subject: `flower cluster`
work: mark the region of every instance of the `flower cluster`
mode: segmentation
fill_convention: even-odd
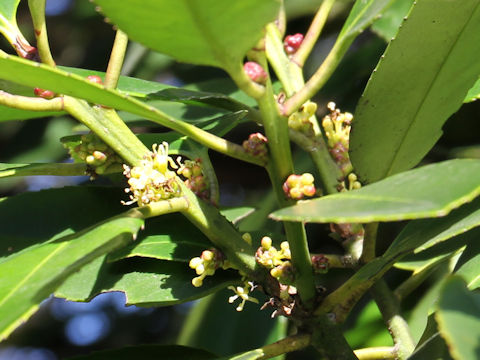
[[[330,113],[323,118],[322,125],[324,129],[326,137],[327,137],[329,150],[333,158],[338,165],[345,176],[352,171],[352,166],[350,161],[348,152],[349,150],[349,138],[353,116],[350,112],[342,113],[336,107],[336,103],[330,102],[326,105],[330,112]]]
[[[286,36],[284,40],[284,48],[285,52],[289,55],[296,53],[302,43],[304,38],[303,34],[299,33],[295,33],[297,34]]]
[[[214,275],[215,271],[220,267],[226,269],[230,267],[228,262],[220,251],[216,249],[209,250],[204,250],[200,257],[195,257],[190,260],[189,264],[190,268],[194,269],[199,276],[192,278],[192,285],[196,287],[202,286],[204,278],[208,276]]]
[[[288,121],[288,125],[291,129],[302,132],[307,135],[313,135],[313,125],[314,121],[313,116],[314,118],[317,108],[317,104],[308,100],[300,109],[289,116]]]
[[[124,164],[124,174],[128,179],[129,188],[125,188],[125,192],[130,193],[130,201],[124,203],[126,206],[136,202],[141,206],[154,202],[167,199],[181,195],[181,190],[175,178],[176,176],[175,172],[168,169],[169,164],[173,168],[179,168],[168,155],[168,144],[164,142],[160,145],[154,144],[152,148],[154,152],[149,152],[143,159],[139,165],[132,168]]]
[[[245,140],[242,145],[246,152],[252,155],[262,157],[266,156],[268,152],[267,144],[268,140],[263,134],[259,133],[250,134],[248,140]]]
[[[305,173],[301,175],[291,174],[283,184],[283,189],[287,197],[295,200],[299,200],[304,198],[305,195],[310,197],[316,195],[316,189],[314,185],[314,178],[312,174],[308,173]]]
[[[69,142],[65,142],[64,145],[67,149],[74,162],[86,163],[90,168],[92,175],[99,174],[103,174],[107,172],[121,171],[122,159],[106,144],[96,135],[94,133],[90,133],[81,136],[79,141]]]
[[[244,286],[240,286],[234,287],[235,286],[230,286],[227,288],[231,290],[236,294],[231,296],[230,296],[228,301],[229,303],[233,303],[236,299],[240,298],[241,300],[240,304],[237,306],[236,311],[242,311],[247,300],[248,301],[258,303],[258,300],[255,298],[250,296],[249,294],[255,287],[252,281],[245,281]]]
[[[178,170],[177,169],[177,174],[182,176],[186,178],[185,182],[186,186],[192,190],[196,195],[203,199],[208,200],[210,195],[209,189],[209,185],[203,172],[200,158],[194,160],[185,160]]]
[[[271,275],[282,283],[292,283],[293,279],[293,274],[291,262],[291,253],[289,248],[289,244],[286,240],[280,244],[280,250],[277,250],[272,244],[272,239],[266,236],[261,239],[261,247],[258,248],[255,256],[258,263],[270,270]]]

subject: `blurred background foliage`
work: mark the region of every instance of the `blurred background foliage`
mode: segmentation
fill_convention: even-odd
[[[244,313],[236,313],[233,305],[227,303],[228,293],[224,291],[197,302],[162,308],[148,309],[124,306],[125,300],[123,293],[102,294],[88,303],[73,303],[53,298],[46,300],[38,313],[0,346],[0,360],[53,360],[86,353],[96,350],[146,343],[180,343],[201,347],[221,355],[241,351],[273,341],[289,330],[285,321],[271,322],[269,310],[259,312],[257,305],[247,304]],[[114,35],[112,28],[96,11],[93,4],[84,0],[47,0],[47,20],[52,52],[58,65],[105,71]],[[61,117],[0,123],[0,162],[18,163],[68,161],[68,155],[58,139],[73,133],[75,123],[71,118]],[[327,102],[334,101],[342,110],[354,112],[355,106],[370,75],[387,44],[385,40],[371,31],[366,31],[355,42],[338,69],[315,100],[319,106],[318,116],[325,114]],[[258,205],[266,216],[274,207],[274,200],[269,191],[267,175],[259,168],[213,153],[212,160],[221,185],[221,206]],[[226,77],[225,73],[217,69],[177,63],[167,56],[149,51],[139,44],[130,43],[123,74],[177,86]],[[480,157],[480,147],[476,130],[480,106],[478,101],[464,105],[444,126],[445,134],[424,161],[436,161],[454,157]],[[364,298],[357,306],[345,325],[347,338],[354,348],[392,344],[383,324],[376,305]],[[330,19],[305,68],[306,75],[312,74],[330,49],[352,4],[349,0],[339,0],[332,12]],[[89,182],[87,177],[63,178],[59,177],[4,178],[0,182],[0,197],[15,195],[20,192]],[[287,34],[305,33],[313,14],[322,0],[286,0],[288,19]],[[308,229],[312,252],[340,252],[336,241],[328,241],[328,229],[321,225],[309,225]],[[257,213],[254,218],[247,218],[240,223],[240,229],[247,230],[260,228],[266,231],[280,232],[278,226],[272,222],[261,218]],[[32,27],[26,1],[21,1],[17,20],[26,37],[34,44]],[[244,123],[226,136],[239,144],[251,133],[262,130],[253,124]],[[381,226],[379,246],[385,248],[403,224],[396,223]],[[328,276],[320,276],[318,281],[328,288],[345,279],[346,274],[330,271]],[[309,159],[302,153],[296,152],[297,171],[311,171]],[[401,282],[406,276],[401,270],[393,270],[387,274],[393,284]],[[287,359],[310,359],[308,351],[289,355]],[[411,297],[411,305],[426,291],[421,287]],[[10,51],[5,40],[0,42],[1,49]],[[430,284],[436,281],[433,273]],[[187,318],[187,326],[181,328]]]

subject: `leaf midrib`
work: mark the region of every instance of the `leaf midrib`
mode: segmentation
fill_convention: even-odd
[[[477,11],[480,4],[477,4],[474,11],[472,11],[468,21],[466,21],[462,29],[453,43],[449,50],[447,55],[443,60],[441,65],[434,78],[429,85],[428,90],[423,97],[421,102],[417,108],[414,115],[413,119],[408,126],[407,130],[401,138],[400,145],[396,149],[394,153],[393,158],[385,174],[380,179],[387,177],[391,175],[393,167],[400,152],[401,147],[402,148],[405,141],[412,128],[414,123],[416,123],[418,114],[422,108],[425,102],[429,95],[432,88],[438,80],[438,75],[443,69],[445,64],[450,57],[453,50],[456,46],[460,37],[464,34],[465,29],[470,22],[473,16]]]

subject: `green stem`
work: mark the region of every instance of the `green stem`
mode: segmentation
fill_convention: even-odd
[[[353,39],[349,38],[343,38],[339,41],[337,41],[324,61],[311,78],[307,82],[304,87],[287,100],[284,104],[283,108],[283,112],[287,117],[298,110],[305,102],[311,98],[320,90],[330,77],[339,64]]]
[[[259,349],[264,354],[256,359],[260,360],[264,360],[290,352],[299,350],[304,348],[308,346],[310,342],[311,336],[308,334],[300,334],[298,335],[290,336],[271,344],[264,346]]]
[[[46,0],[29,0],[28,3],[34,27],[34,30],[37,42],[37,48],[42,62],[50,66],[55,67],[56,65],[51,53],[49,44],[46,24],[45,17],[45,8]]]
[[[410,332],[408,325],[405,320],[400,314],[398,301],[388,287],[384,280],[380,280],[372,287],[371,292],[381,312],[385,322],[387,325],[395,344],[397,351],[397,356],[399,360],[407,359],[415,349],[415,344]]]
[[[10,107],[23,110],[34,111],[64,111],[64,101],[63,97],[56,97],[50,100],[48,100],[41,98],[36,98],[17,95],[13,95],[6,92],[0,90],[0,105],[4,105]]]
[[[379,222],[375,222],[373,223],[369,223],[365,225],[365,233],[363,241],[363,248],[361,258],[360,257],[361,262],[366,263],[372,260],[376,257],[376,241]]]
[[[266,26],[266,55],[268,60],[278,77],[283,86],[284,89],[287,96],[292,96],[297,91],[304,86],[303,76],[300,68],[290,61],[285,52],[281,38],[280,31],[274,23],[271,23]]]
[[[396,351],[395,347],[373,347],[369,348],[358,349],[354,351],[355,355],[357,356],[359,360],[392,360],[396,359]]]
[[[262,115],[265,131],[268,141],[270,162],[267,168],[280,207],[291,205],[291,202],[287,201],[282,189],[283,183],[289,175],[293,173],[293,164],[289,140],[287,121],[279,114],[277,104],[274,97],[271,83],[268,79],[266,86],[266,92],[264,96],[257,100]],[[284,222],[284,226],[288,242],[289,242],[292,256],[292,263],[296,273],[295,285],[304,304],[308,307],[310,302],[315,297],[316,293],[310,254],[309,253],[305,230],[303,223],[293,222]]]
[[[58,163],[54,164],[50,163],[46,163],[44,164],[15,164],[11,167],[0,171],[0,178],[6,177],[23,176],[48,175],[53,176],[74,176],[85,175],[87,168],[86,164],[80,163],[73,164],[65,163]]]
[[[138,165],[143,157],[149,150],[145,146],[132,132],[124,122],[120,119],[115,110],[103,108],[100,106],[90,106],[87,102],[73,98],[68,96],[64,96],[64,108],[67,112],[85,125],[97,135],[128,163],[132,165]]]
[[[293,56],[293,62],[302,68],[305,62],[312,50],[322,31],[335,0],[324,0],[321,5],[314,18],[308,30],[300,47],[297,51]]]
[[[106,89],[116,89],[121,72],[121,71],[128,43],[128,37],[125,33],[120,30],[117,30],[110,58],[105,76],[105,80],[104,84]]]
[[[285,33],[286,29],[286,23],[287,23],[285,7],[284,0],[281,0],[281,3],[279,13],[276,21],[276,25],[278,29],[280,36],[283,37]]]
[[[234,267],[243,272],[252,279],[262,282],[264,279],[256,270],[256,263],[254,255],[255,249],[243,239],[241,235],[229,221],[219,213],[218,209],[207,203],[201,200],[181,182],[182,190],[189,203],[189,208],[182,213],[203,233],[209,238],[211,242],[221,250]]]
[[[358,360],[358,359],[344,337],[338,325],[333,322],[325,315],[321,315],[316,318],[316,325],[312,335],[311,343],[315,348],[325,359],[332,360]]]
[[[177,212],[182,212],[187,210],[190,205],[188,199],[183,196],[182,197],[178,197],[148,204],[148,205],[132,209],[131,212],[139,212],[142,218],[146,219],[170,213]]]
[[[338,179],[342,177],[342,173],[331,157],[326,146],[325,142],[321,136],[319,136],[313,139],[300,132],[290,129],[289,132],[290,138],[299,146],[310,155],[319,173],[322,184],[322,188],[326,194],[333,194],[337,192]]]

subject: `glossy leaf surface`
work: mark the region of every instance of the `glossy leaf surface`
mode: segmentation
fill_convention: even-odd
[[[440,136],[442,125],[462,104],[467,92],[478,78],[480,67],[477,57],[480,52],[480,5],[477,0],[463,1],[461,6],[449,0],[424,0],[417,2],[404,22],[395,40],[391,42],[382,59],[377,66],[357,107],[351,135],[351,158],[356,172],[363,181],[372,182],[415,166],[433,146]]]
[[[130,245],[117,251],[109,256],[109,261],[136,256],[154,258],[164,260],[188,262],[192,258],[200,255],[203,251],[213,246],[204,235],[184,217],[179,214],[169,214],[147,220],[145,224],[145,230],[140,232],[136,241]]]
[[[480,243],[477,235],[467,246],[458,260],[455,269],[455,273],[461,276],[467,283],[468,288],[473,290],[480,287]]]
[[[113,0],[97,0],[102,12],[131,38],[155,50],[169,55],[181,61],[190,63],[216,66],[229,69],[241,63],[247,51],[251,49],[261,37],[264,25],[274,19],[278,12],[280,2],[276,0],[266,0],[259,2],[255,0],[237,0],[225,2],[219,2],[215,0],[181,0],[173,2],[168,0],[142,0],[142,6],[138,6],[138,2],[133,0],[127,0],[120,2]]]
[[[101,255],[127,244],[138,231],[143,224],[143,220],[129,212],[74,234],[58,238],[41,245],[11,256],[0,263],[0,273],[9,275],[0,277],[0,339],[7,337],[15,328],[32,315],[42,301],[53,291],[71,274]]]
[[[357,190],[331,195],[316,199],[299,202],[295,205],[274,212],[271,217],[277,220],[317,222],[325,223],[330,222],[340,223],[357,222],[365,223],[377,221],[395,221],[409,219],[444,216],[453,209],[475,198],[480,192],[480,160],[452,160],[446,162],[429,165],[393,176],[377,183],[365,186]]]
[[[480,298],[478,294],[470,292],[467,288],[465,282],[459,277],[451,277],[445,284],[437,305],[437,311],[435,317],[438,324],[440,334],[445,340],[448,345],[449,351],[454,360],[480,359],[480,347],[478,346],[480,337]]]
[[[88,301],[100,293],[112,291],[121,291],[125,293],[127,305],[148,306],[163,306],[181,303],[197,299],[219,290],[229,285],[235,284],[239,279],[235,272],[218,270],[214,276],[207,277],[204,281],[203,286],[196,288],[191,283],[192,278],[196,276],[195,272],[184,262],[175,262],[144,258],[132,258],[110,263],[103,258],[98,259],[84,267],[78,272],[72,275],[54,294],[59,297],[74,301]]]

